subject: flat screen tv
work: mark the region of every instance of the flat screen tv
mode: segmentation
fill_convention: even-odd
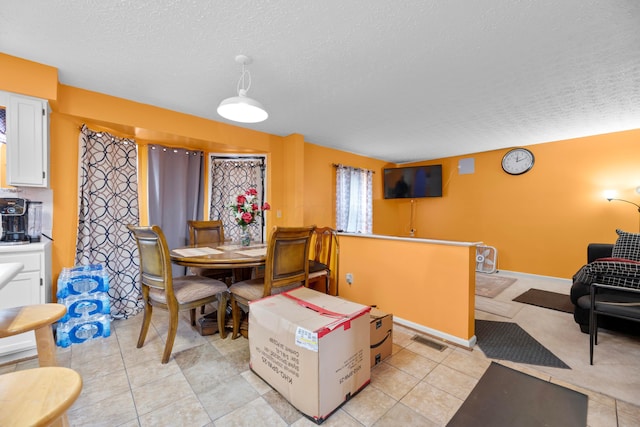
[[[409,198],[442,197],[442,165],[429,165],[422,166],[391,168],[384,169],[384,199]]]

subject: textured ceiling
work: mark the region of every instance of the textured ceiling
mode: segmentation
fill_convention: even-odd
[[[193,0],[2,0],[0,6],[0,52],[57,67],[61,83],[220,121],[215,109],[221,100],[234,94],[240,70],[233,57],[241,53],[254,58],[249,68],[254,81],[248,95],[263,103],[271,115],[267,121],[245,127],[280,135],[303,134],[308,142],[398,163],[458,155],[630,129],[640,128],[640,1],[636,0],[347,0],[212,1]]]

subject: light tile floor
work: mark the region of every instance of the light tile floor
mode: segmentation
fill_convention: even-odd
[[[315,426],[276,392],[248,369],[249,348],[247,339],[220,339],[218,335],[203,337],[190,327],[186,316],[181,320],[170,363],[162,365],[160,360],[167,329],[167,315],[156,309],[144,348],[135,349],[142,316],[112,322],[112,337],[58,350],[59,364],[78,370],[84,381],[82,394],[68,413],[72,426]],[[571,367],[570,370],[504,362],[500,363],[543,379],[583,392],[589,396],[588,426],[639,426],[640,419],[640,340],[601,330],[593,367],[588,363],[588,335],[581,333],[569,314],[513,302],[512,298],[532,287],[569,294],[569,281],[501,272],[500,275],[518,277],[517,281],[495,298],[493,302],[511,305],[511,319],[476,310],[476,318],[516,322]],[[471,351],[450,346],[443,351],[438,351],[412,340],[414,331],[395,324],[393,355],[372,369],[371,384],[344,405],[325,422],[323,426],[444,426],[458,409],[491,362],[478,347]],[[36,367],[38,361],[29,360],[0,367],[0,373]]]

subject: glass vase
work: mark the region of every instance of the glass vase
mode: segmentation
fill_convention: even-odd
[[[250,236],[249,229],[245,226],[244,228],[243,226],[240,235],[240,242],[241,246],[249,246],[251,241]]]

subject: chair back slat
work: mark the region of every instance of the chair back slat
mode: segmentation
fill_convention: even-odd
[[[324,283],[324,292],[329,293],[331,286],[331,277],[336,275],[332,272],[335,268],[337,271],[337,256],[335,260],[332,257],[334,253],[334,245],[336,245],[336,255],[337,253],[337,236],[335,230],[329,227],[320,227],[315,229],[312,240],[312,249],[310,253],[309,265],[309,271],[310,277],[309,282],[309,286],[315,289],[316,283]],[[336,295],[337,293],[337,280],[336,282]]]
[[[209,243],[224,243],[224,228],[221,220],[202,221],[188,220],[189,236],[189,245],[195,245]]]
[[[172,286],[172,274],[171,265],[168,247],[164,234],[159,226],[155,225],[151,226],[138,226],[128,225],[127,228],[132,232],[137,244],[140,258],[140,263],[141,283],[154,288],[169,290]]]
[[[311,259],[317,262],[330,266],[334,239],[335,230],[329,227],[317,227],[313,234],[313,250],[311,253]]]
[[[315,226],[307,227],[274,227],[267,249],[264,283],[264,297],[287,289],[280,289],[299,285],[308,286],[308,260],[312,234]]]

